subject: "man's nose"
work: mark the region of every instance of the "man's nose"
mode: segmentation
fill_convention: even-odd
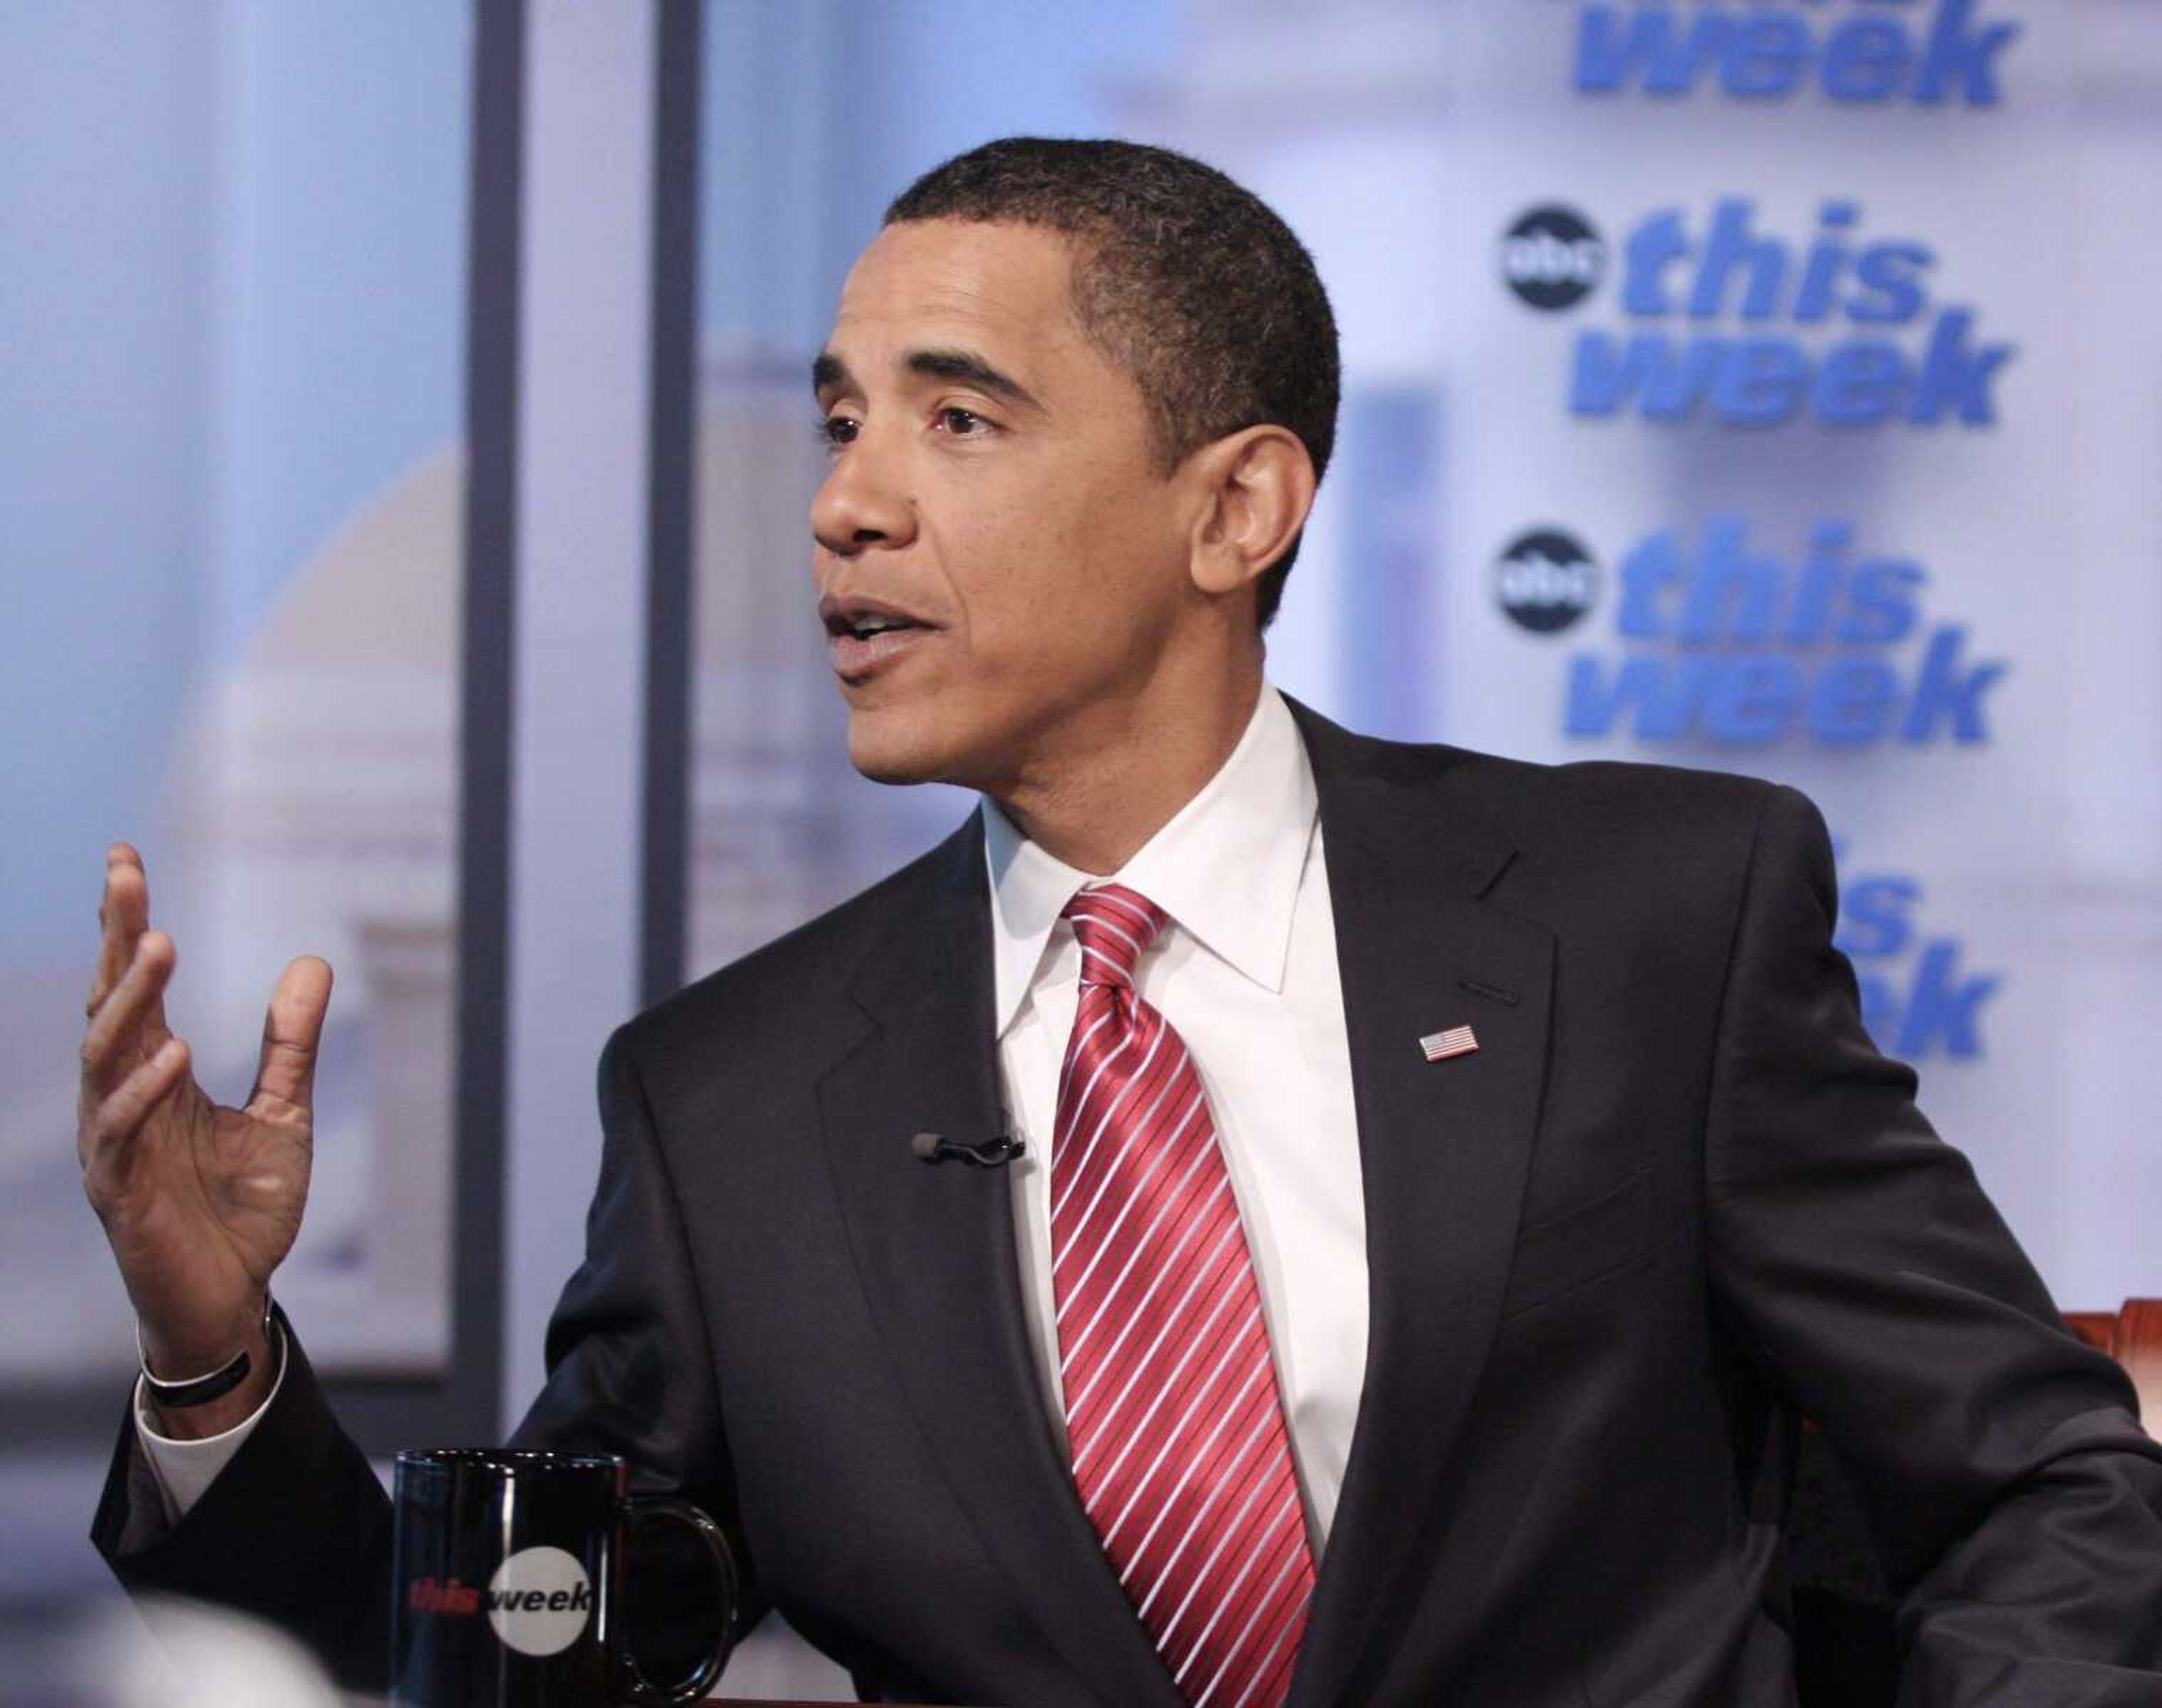
[[[811,503],[811,525],[817,544],[833,555],[847,557],[874,547],[904,544],[913,533],[913,511],[893,460],[864,433],[840,452]]]

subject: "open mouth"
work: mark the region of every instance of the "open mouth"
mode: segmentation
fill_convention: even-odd
[[[844,622],[833,632],[848,635],[859,640],[868,640],[880,635],[916,629],[924,626],[908,618],[888,615],[873,615],[851,622]]]
[[[828,633],[833,666],[843,680],[853,683],[864,679],[887,661],[911,649],[916,637],[936,631],[935,626],[905,612],[868,600],[829,598],[821,601],[820,616]]]

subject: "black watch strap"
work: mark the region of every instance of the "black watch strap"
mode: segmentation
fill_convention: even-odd
[[[153,1372],[142,1350],[139,1321],[136,1328],[141,1376],[159,1410],[185,1409],[206,1404],[234,1391],[246,1381],[253,1368],[248,1349],[243,1347],[227,1363],[204,1375],[181,1380],[164,1380]],[[267,1295],[262,1325],[266,1343],[277,1347],[282,1358],[282,1335],[279,1328],[279,1313]]]

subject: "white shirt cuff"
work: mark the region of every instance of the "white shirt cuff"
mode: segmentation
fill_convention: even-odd
[[[238,1453],[268,1411],[282,1385],[286,1360],[279,1345],[279,1370],[269,1394],[248,1417],[221,1434],[195,1439],[181,1440],[161,1435],[155,1429],[144,1382],[138,1374],[133,1401],[137,1434],[159,1488],[168,1527],[177,1525]]]

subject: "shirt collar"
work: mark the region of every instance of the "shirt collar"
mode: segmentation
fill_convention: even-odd
[[[1319,799],[1305,748],[1280,693],[1265,682],[1246,731],[1215,776],[1110,879],[1146,895],[1203,946],[1253,981],[1272,990],[1282,990],[1296,900],[1317,814]],[[1027,838],[987,797],[983,817],[993,929],[997,1033],[1002,1037],[1020,1011],[1064,905],[1078,890],[1097,880],[1058,860]]]

